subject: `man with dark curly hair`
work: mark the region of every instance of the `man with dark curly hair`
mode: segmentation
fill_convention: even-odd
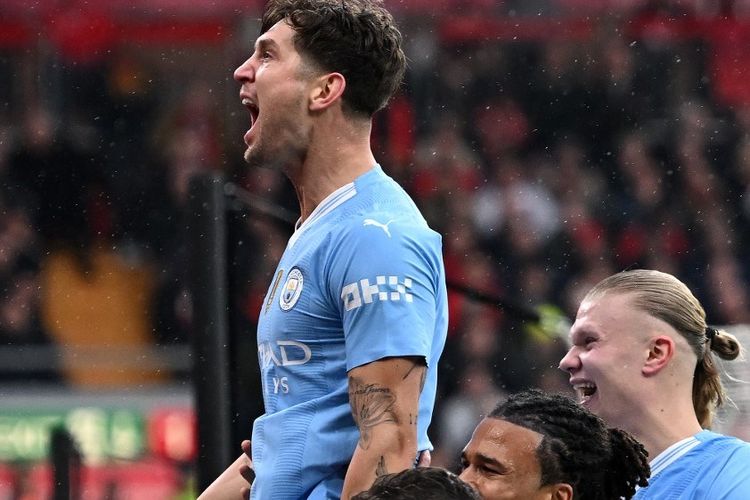
[[[429,467],[418,467],[397,473],[380,476],[369,490],[356,495],[352,500],[482,500],[477,491],[453,473],[441,468]]]
[[[401,82],[405,66],[400,34],[391,16],[377,0],[274,0],[267,4],[253,54],[235,71],[234,78],[241,84],[240,97],[250,116],[250,129],[244,134],[246,163],[283,172],[296,189],[301,214],[268,289],[259,318],[257,334],[265,413],[254,422],[251,454],[256,476],[251,488],[252,499],[347,498],[370,487],[377,477],[412,467],[433,448],[427,436],[436,390],[437,364],[447,334],[447,296],[440,235],[431,230],[408,194],[377,164],[370,146],[373,113],[384,107]],[[243,482],[238,470],[250,464],[243,455],[204,493],[203,498],[238,498]]]
[[[495,408],[476,428],[471,439],[462,452],[462,470],[460,478],[475,487],[484,500],[597,500],[630,499],[634,494],[637,486],[645,486],[649,473],[646,451],[642,445],[624,431],[607,427],[602,420],[568,397],[544,393],[538,390],[529,390],[511,396]]]

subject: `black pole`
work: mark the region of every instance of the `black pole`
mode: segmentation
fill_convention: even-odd
[[[262,254],[263,242],[259,242],[249,230],[247,215],[230,195],[228,199],[227,222],[228,260],[227,265],[228,299],[230,304],[229,325],[230,346],[229,361],[231,385],[232,413],[232,424],[231,443],[237,447],[242,440],[250,439],[254,420],[263,414],[264,410],[256,334],[257,328],[257,318],[248,316],[246,309],[243,305],[249,294],[253,284],[248,277],[253,276],[257,255]]]
[[[190,185],[191,213],[191,223],[189,228],[191,249],[191,286],[194,315],[193,322],[193,376],[196,399],[198,442],[197,479],[199,491],[205,490],[226,468],[233,460],[232,450],[239,448],[239,443],[230,443],[231,402],[230,397],[228,313],[226,270],[227,266],[226,213],[223,177],[219,174],[195,176]]]
[[[62,427],[54,427],[51,432],[50,452],[52,461],[53,475],[53,496],[54,500],[75,500],[79,498],[80,456],[75,443],[69,432]]]
[[[507,299],[485,293],[472,287],[448,280],[447,285],[448,289],[456,291],[471,299],[494,307],[502,310],[518,320],[525,321],[539,322],[541,319],[540,314],[531,307],[517,303]]]

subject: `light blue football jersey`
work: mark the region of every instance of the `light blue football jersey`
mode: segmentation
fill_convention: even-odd
[[[750,500],[750,444],[734,437],[726,436],[705,430],[698,433],[692,438],[684,441],[682,455],[678,447],[671,447],[652,461],[652,476],[649,480],[649,486],[638,490],[634,498],[640,500],[650,499],[667,500]]]
[[[427,433],[436,392],[438,360],[444,346],[448,323],[447,297],[440,235],[431,230],[407,193],[378,166],[328,196],[293,234],[281,259],[261,309],[257,333],[265,412],[253,425],[252,450],[256,476],[252,489],[252,499],[339,498],[344,477],[359,437],[349,406],[347,371],[380,358],[399,356],[422,356],[427,362],[427,377],[419,402],[418,449],[432,449]]]

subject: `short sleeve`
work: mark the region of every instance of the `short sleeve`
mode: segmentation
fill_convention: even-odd
[[[440,277],[440,237],[424,225],[415,224],[405,219],[391,219],[384,217],[363,217],[347,228],[334,252],[329,281],[330,293],[336,298],[344,329],[347,371],[358,366],[386,357],[421,356],[429,360],[435,330],[437,297]]]

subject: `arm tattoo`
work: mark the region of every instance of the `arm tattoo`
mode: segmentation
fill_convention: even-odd
[[[414,363],[403,377],[402,380],[404,380],[409,377],[409,376],[415,369],[420,368],[424,368],[421,374],[420,385],[420,395],[424,387],[427,373],[427,368],[424,364]]]
[[[375,473],[376,477],[376,478],[384,475],[388,474],[388,471],[386,467],[384,456],[381,455],[381,456],[378,462]]]
[[[363,449],[368,449],[371,443],[372,429],[377,425],[388,422],[398,424],[399,421],[394,409],[396,400],[396,396],[388,388],[374,384],[366,384],[356,377],[349,377],[349,398],[353,416],[360,433],[359,446]]]

